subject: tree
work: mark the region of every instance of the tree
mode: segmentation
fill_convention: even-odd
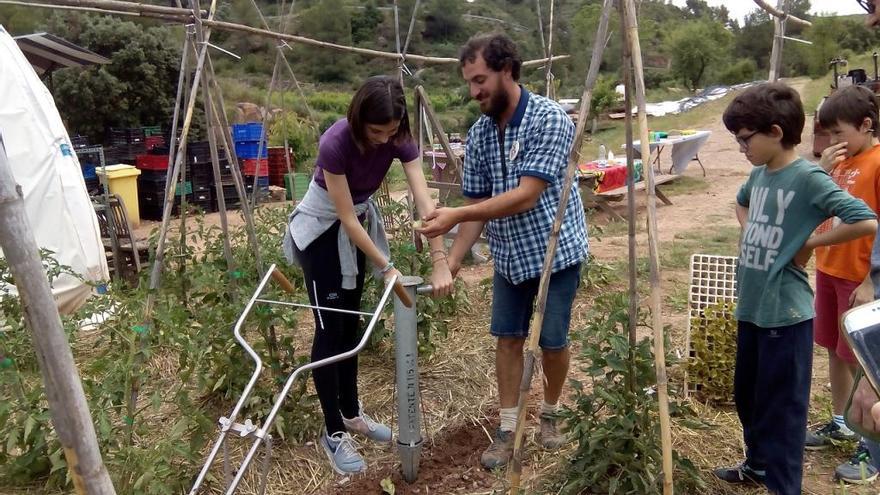
[[[357,44],[361,44],[368,41],[375,41],[377,34],[377,27],[383,22],[383,16],[376,6],[374,2],[369,2],[361,12],[351,18],[351,35],[353,43]],[[405,38],[405,33],[401,33],[402,39]],[[402,25],[401,29],[406,29]]]
[[[435,42],[451,42],[458,41],[461,37],[462,31],[462,25],[461,14],[463,7],[461,0],[434,0],[427,10],[425,18],[425,28],[421,35],[426,41]]]
[[[672,33],[669,44],[672,60],[672,71],[678,77],[692,90],[696,90],[701,84],[710,71],[729,51],[732,44],[732,36],[719,22],[705,21],[683,24]]]
[[[81,69],[75,68],[58,70],[54,75],[54,94],[60,112],[71,130],[90,136],[93,140],[100,141],[109,127],[134,127],[144,125],[158,125],[170,122],[174,106],[179,69],[181,44],[168,28],[125,21],[115,17],[71,14],[53,16],[49,23],[49,31],[110,59],[110,64]]]
[[[352,45],[352,34],[351,17],[342,0],[320,0],[316,5],[304,11],[299,22],[302,33],[306,36],[325,41],[346,45]],[[338,51],[321,48],[304,47],[298,49],[304,60],[308,61],[306,66],[309,74],[312,78],[322,82],[345,82],[351,79],[355,66],[352,55]]]

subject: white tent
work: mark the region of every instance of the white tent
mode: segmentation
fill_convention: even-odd
[[[86,280],[94,282],[108,279],[108,269],[96,217],[81,173],[80,166],[51,94],[41,81],[13,38],[0,25],[0,129],[15,179],[22,189],[26,210],[39,247],[53,251],[59,264],[68,266]],[[91,287],[72,276],[64,275],[54,281],[53,292],[60,311],[64,313],[73,312],[91,295]]]

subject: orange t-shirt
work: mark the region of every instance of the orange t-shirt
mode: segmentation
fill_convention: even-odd
[[[862,200],[876,213],[880,208],[880,145],[876,145],[869,150],[854,156],[840,163],[832,170],[830,175],[839,187],[853,196]],[[870,258],[874,236],[865,236],[848,242],[831,246],[824,246],[816,249],[816,266],[819,271],[840,278],[857,282],[863,281],[868,274],[870,266]],[[816,233],[826,232],[841,222],[836,217],[826,221],[817,228]]]

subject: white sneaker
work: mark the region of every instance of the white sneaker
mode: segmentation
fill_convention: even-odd
[[[337,432],[332,435],[322,434],[319,441],[330,461],[331,465],[335,472],[341,475],[349,475],[366,471],[366,464],[363,458],[357,450],[357,444],[350,434],[343,432]]]
[[[391,442],[392,438],[392,430],[387,426],[377,422],[363,412],[362,403],[359,402],[359,415],[354,418],[350,419],[343,417],[343,423],[348,431],[361,434],[374,441],[385,443]]]

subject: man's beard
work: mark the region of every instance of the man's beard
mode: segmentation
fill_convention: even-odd
[[[490,96],[489,107],[484,113],[494,119],[498,119],[508,107],[510,100],[506,91],[501,88],[497,88],[497,90]]]

